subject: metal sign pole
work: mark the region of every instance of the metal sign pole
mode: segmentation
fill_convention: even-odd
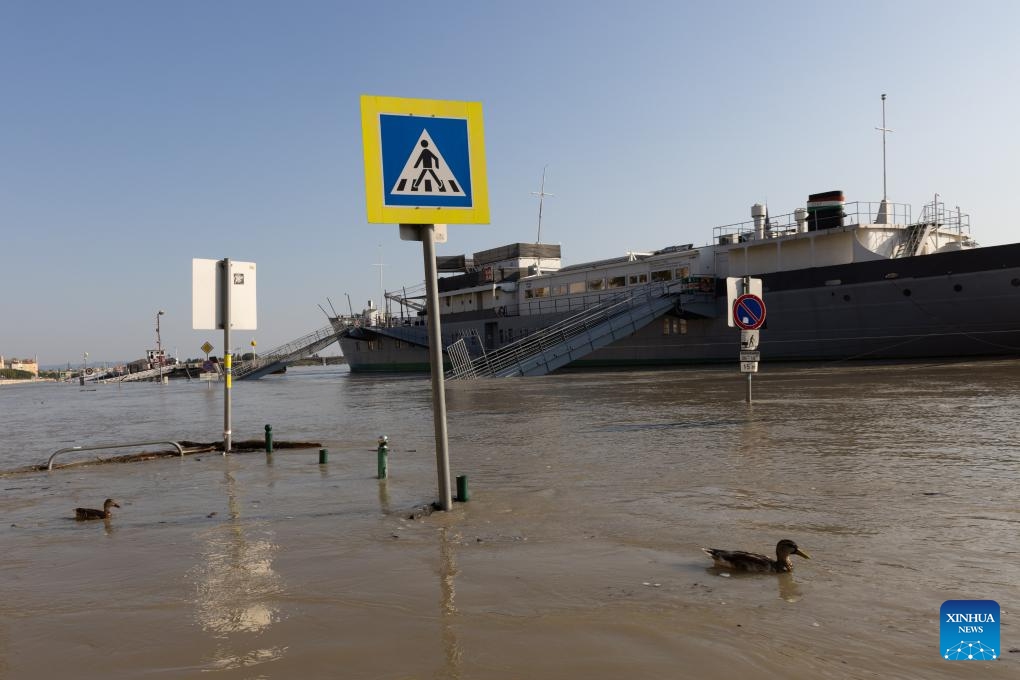
[[[748,404],[752,403],[752,373],[747,373],[747,384],[746,401]]]
[[[231,290],[232,285],[230,269],[230,259],[226,258],[221,262],[222,272],[222,287],[221,320],[224,332],[224,427],[223,437],[224,445],[223,455],[229,453],[232,447],[231,416],[232,362],[232,356],[230,352],[230,312]]]
[[[417,225],[418,233],[423,245],[425,272],[432,398],[436,448],[439,498],[443,511],[449,511],[452,505],[445,396],[445,383],[441,337],[441,327],[438,288],[438,275],[434,243],[435,229],[433,224]]]

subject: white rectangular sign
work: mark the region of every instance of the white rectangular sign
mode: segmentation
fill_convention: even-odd
[[[223,328],[222,309],[223,294],[220,267],[221,260],[197,259],[193,260],[193,329],[214,329]],[[256,280],[256,264],[252,262],[231,261],[229,279],[231,283],[230,300],[230,328],[240,330],[257,330]]]
[[[743,360],[740,364],[740,369],[741,373],[758,373],[758,362],[743,362]]]
[[[760,361],[760,352],[756,351],[741,351],[739,354],[739,360],[742,362],[756,362]]]

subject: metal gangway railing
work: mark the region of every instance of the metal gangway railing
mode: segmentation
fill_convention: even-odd
[[[159,367],[102,379],[102,382],[108,383],[131,382],[157,379],[161,376],[168,376],[176,366],[165,364],[161,368]]]
[[[468,379],[482,377],[534,376],[543,375],[562,367],[645,326],[676,305],[681,294],[693,298],[710,294],[689,292],[679,283],[655,283],[617,296],[576,315],[571,316],[496,350],[472,359],[463,338],[446,349],[452,367],[446,376],[451,379]]]
[[[336,323],[312,332],[288,343],[257,356],[252,360],[236,362],[231,373],[235,379],[243,379],[247,377],[258,377],[272,371],[268,369],[300,359],[315,353],[327,347],[337,340],[339,333],[343,332],[342,328],[338,329]]]

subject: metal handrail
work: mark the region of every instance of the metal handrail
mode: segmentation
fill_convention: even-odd
[[[310,333],[298,339],[260,355],[253,360],[238,362],[233,371],[234,378],[238,379],[257,370],[278,362],[292,360],[297,355],[303,355],[318,344],[327,340],[335,340],[337,331],[332,325]]]
[[[685,287],[687,282],[653,283],[612,297],[608,300],[585,311],[554,323],[532,334],[468,362],[458,362],[456,370],[447,374],[450,378],[488,376],[499,376],[514,366],[523,373],[523,362],[540,355],[545,356],[545,348],[564,343],[574,337],[588,332],[593,328],[625,314],[632,314],[634,305],[649,302],[654,298],[668,296]],[[545,340],[555,340],[549,344]]]
[[[120,444],[112,444],[92,446],[87,447],[77,446],[61,449],[53,453],[49,458],[47,462],[47,470],[53,470],[53,461],[58,455],[69,452],[131,447],[161,444],[166,444],[174,446],[177,450],[180,456],[183,457],[184,453],[183,447],[178,443],[174,441],[148,441],[146,442],[136,442]]]

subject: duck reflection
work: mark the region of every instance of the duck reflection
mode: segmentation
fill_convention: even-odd
[[[228,469],[225,473],[224,485],[228,496],[229,520],[224,524],[211,528],[204,533],[203,560],[194,568],[196,585],[195,602],[196,618],[202,629],[220,639],[212,664],[216,669],[247,666],[278,658],[283,654],[283,649],[249,649],[246,637],[233,634],[261,633],[279,619],[279,610],[272,602],[273,596],[282,590],[281,578],[273,569],[273,561],[278,551],[273,534],[264,523],[243,522],[235,477]]]
[[[799,601],[802,597],[802,593],[799,586],[796,582],[792,573],[782,573],[777,575],[779,595],[780,599],[791,603]]]

